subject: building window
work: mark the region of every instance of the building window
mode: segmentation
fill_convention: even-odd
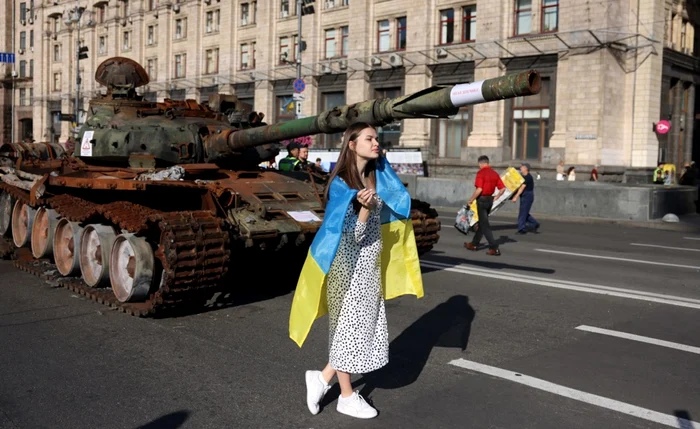
[[[281,18],[285,18],[291,16],[292,14],[290,7],[290,0],[281,0],[280,3],[280,16]]]
[[[186,54],[176,54],[175,57],[175,64],[174,77],[177,78],[181,78],[185,77],[185,70]]]
[[[324,111],[336,107],[346,105],[345,91],[339,91],[337,92],[326,92],[322,94],[322,108]],[[338,132],[338,133],[326,135],[327,134],[321,134],[321,143],[323,148],[340,148],[342,142],[343,132]]]
[[[26,33],[27,32],[24,31],[20,32],[20,39],[19,48],[22,49],[26,49]]]
[[[206,14],[206,25],[205,29],[206,33],[219,32],[220,26],[220,11],[221,10],[217,9],[212,11],[208,11]]]
[[[156,34],[154,25],[149,25],[147,31],[147,45],[153,45],[155,42]]]
[[[105,6],[99,6],[97,7],[96,8],[96,13],[97,23],[104,23],[105,19]]]
[[[334,58],[336,55],[336,29],[329,29],[325,31],[325,58],[328,59]]]
[[[101,36],[99,37],[98,52],[100,54],[105,54],[107,49],[106,48],[106,40],[107,36]]]
[[[406,22],[406,17],[401,17],[396,19],[397,31],[397,39],[396,50],[406,50],[407,31]]]
[[[33,48],[34,46],[34,30],[30,30],[30,37],[29,42],[30,48]]]
[[[61,87],[61,73],[54,73],[53,76],[53,92],[60,91]]]
[[[286,95],[282,96],[276,96],[276,114],[275,123],[286,122],[295,119],[295,103],[293,99],[292,95]]]
[[[515,0],[515,35],[527,34],[531,33],[532,29],[532,0]]]
[[[55,44],[53,48],[53,56],[54,62],[57,62],[61,61],[61,47],[59,44]]]
[[[152,11],[156,9],[157,6],[156,1],[157,0],[147,0],[148,7],[148,11]]]
[[[553,32],[558,30],[558,12],[559,0],[543,0],[542,5],[542,17],[541,32]]]
[[[127,31],[123,33],[123,45],[122,49],[125,51],[129,50],[131,46],[130,43],[130,33],[131,32]]]
[[[182,39],[186,37],[187,29],[187,18],[183,18],[179,19],[175,19],[175,34],[174,38],[177,39]]]
[[[25,88],[21,88],[19,91],[20,105],[23,106],[27,105],[26,100],[26,90]]]
[[[254,24],[257,22],[257,0],[251,2],[252,6],[252,19],[251,23]]]
[[[382,148],[389,148],[394,146],[398,146],[401,133],[401,121],[391,123],[377,128],[378,140]],[[392,88],[388,88],[376,89],[374,98],[393,98],[401,96],[402,92],[401,87],[396,87]]]
[[[22,21],[26,21],[26,15],[27,9],[26,4],[27,3],[23,2],[21,3],[20,4],[20,20]]]
[[[343,6],[348,6],[349,4],[349,0],[326,0],[325,3],[325,7],[326,9],[330,9]]]
[[[450,44],[454,42],[454,10],[452,9],[440,10],[440,45]]]
[[[207,49],[205,53],[206,60],[205,69],[205,73],[208,74],[218,73],[219,63],[219,48]]]
[[[542,154],[542,149],[549,146],[550,115],[549,102],[550,86],[551,82],[549,78],[543,78],[541,90],[539,94],[528,97],[518,97],[513,100],[513,127],[512,131],[513,147],[513,153],[514,159],[540,159]]]
[[[476,29],[477,9],[476,5],[463,7],[463,19],[462,42],[471,42],[476,40]]]
[[[249,68],[249,45],[247,44],[242,44],[241,47],[240,51],[241,59],[241,65],[240,69],[245,70]]]
[[[285,36],[280,38],[280,59],[279,64],[282,65],[286,64],[288,62],[293,62],[297,59],[295,57],[298,44],[298,39],[296,35],[292,36],[294,41],[294,45],[290,47],[290,36]]]
[[[391,40],[389,19],[385,20],[378,21],[377,38],[378,43],[377,47],[379,52],[385,52],[390,50],[390,40]]]
[[[256,46],[256,42],[252,42],[251,44],[252,50],[252,63],[250,66],[251,69],[254,69],[256,65],[256,57],[257,53]]]
[[[157,79],[157,59],[153,58],[147,60],[147,71],[146,69],[150,81],[156,81]]]
[[[57,17],[52,20],[53,33],[56,34],[59,32],[61,27],[60,22],[60,17]]]
[[[687,33],[688,21],[684,20],[683,19],[681,24],[680,39],[680,48],[682,52],[686,47],[687,45]]]
[[[26,62],[25,60],[21,60],[19,63],[19,77],[22,78],[26,77]]]
[[[249,7],[250,7],[249,3],[242,3],[241,6],[241,20],[240,25],[245,26],[243,25],[247,25],[250,23],[249,18],[250,18],[249,11]]]
[[[128,17],[130,14],[130,5],[129,0],[122,0],[123,5],[122,9],[123,15],[123,17]]]
[[[341,40],[342,38],[341,47],[341,57],[346,57],[348,56],[349,48],[349,28],[348,26],[344,26],[342,27],[341,28]]]
[[[437,138],[438,146],[438,156],[445,158],[461,158],[461,149],[466,146],[468,133],[469,119],[469,107],[464,107],[459,110],[457,114],[451,117],[438,120],[438,134]]]
[[[34,60],[32,59],[30,59],[29,64],[29,72],[28,76],[31,77],[33,77],[34,64]]]

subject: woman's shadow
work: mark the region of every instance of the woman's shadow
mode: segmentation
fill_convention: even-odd
[[[466,350],[475,313],[469,302],[468,296],[457,295],[450,298],[419,318],[391,342],[389,353],[389,363],[384,367],[371,373],[364,374],[362,378],[353,383],[353,388],[364,385],[360,392],[364,398],[368,398],[375,388],[388,389],[395,389],[407,386],[415,382],[422,372],[434,347],[448,347]],[[339,387],[337,382],[325,397],[322,403],[322,407],[339,397]]]

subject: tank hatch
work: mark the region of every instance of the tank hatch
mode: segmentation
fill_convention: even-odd
[[[106,60],[99,65],[95,74],[95,80],[99,83],[107,87],[109,91],[113,95],[122,94],[126,95],[130,93],[138,87],[145,85],[149,83],[149,79],[148,75],[141,65],[131,59],[123,57],[114,57]]]

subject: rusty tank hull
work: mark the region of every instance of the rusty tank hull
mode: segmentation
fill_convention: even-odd
[[[263,117],[230,96],[213,96],[205,106],[192,100],[151,103],[136,95],[135,88],[148,82],[148,76],[137,63],[117,56],[98,66],[95,79],[108,88],[107,94],[91,101],[88,114],[70,153],[58,145],[39,143],[14,143],[0,146],[0,256],[14,258],[17,268],[52,279],[72,291],[136,316],[156,315],[208,300],[213,293],[245,288],[256,289],[256,284],[245,283],[245,277],[294,280],[325,214],[321,198],[326,183],[313,172],[281,172],[257,167],[260,162],[274,158],[279,152],[280,140],[313,134],[336,132],[359,120],[377,125],[411,117],[444,117],[455,113],[460,105],[526,95],[540,91],[537,72],[460,86],[430,89],[396,99],[370,101],[334,109],[296,123],[267,125]],[[411,215],[420,254],[428,252],[439,238],[440,225],[436,211],[426,203],[413,199]]]

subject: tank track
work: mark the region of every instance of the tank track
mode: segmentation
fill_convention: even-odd
[[[34,259],[27,248],[18,249],[18,256],[13,263],[18,269],[44,278],[96,302],[138,317],[152,316],[171,310],[178,309],[194,302],[205,300],[218,290],[220,281],[226,273],[230,257],[229,234],[223,229],[224,222],[207,211],[162,212],[128,202],[117,202],[100,205],[66,194],[44,200],[44,204],[55,210],[70,221],[98,223],[108,221],[120,229],[139,234],[159,236],[158,246],[153,253],[162,266],[161,283],[145,302],[119,302],[110,288],[91,288],[78,277],[62,277],[50,261]],[[13,189],[12,196],[25,203],[29,203],[29,195],[21,190],[0,184],[3,190]]]
[[[415,199],[411,199],[411,210],[410,214],[414,230],[418,253],[420,255],[424,254],[431,250],[435,244],[439,241],[439,232],[441,228],[441,224],[438,217],[438,213],[435,209],[431,207],[429,203]]]

